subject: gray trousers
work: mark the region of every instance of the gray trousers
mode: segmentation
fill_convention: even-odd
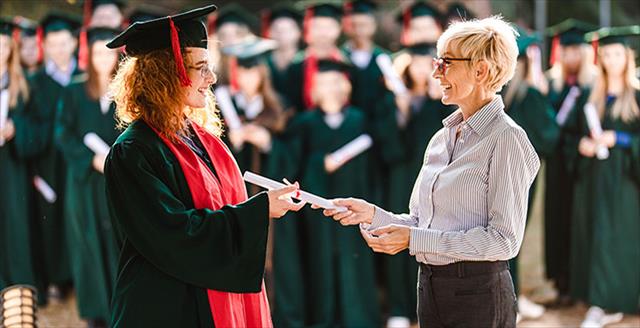
[[[507,328],[516,327],[517,304],[512,279],[508,270],[508,264],[504,261],[496,262],[460,262],[442,266],[420,264],[418,283],[418,317],[421,328],[460,327],[472,327],[476,328],[493,327]]]

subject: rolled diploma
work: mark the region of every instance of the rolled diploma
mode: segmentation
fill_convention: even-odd
[[[84,135],[83,141],[86,146],[97,155],[105,155],[109,152],[110,148],[98,135],[93,132],[90,132]]]
[[[52,188],[44,179],[37,175],[33,177],[33,183],[36,189],[43,197],[47,202],[52,204],[56,202],[57,196],[55,192]]]
[[[567,95],[562,103],[560,108],[555,118],[558,125],[563,126],[565,123],[571,110],[574,106],[577,98],[581,93],[579,87],[575,86],[572,86],[569,91]]]
[[[390,57],[386,54],[381,54],[376,57],[376,62],[378,66],[381,70],[386,81],[391,85],[393,93],[396,95],[402,95],[407,93],[408,91],[397,72],[395,70],[392,65]]]
[[[597,114],[595,106],[591,103],[587,103],[584,107],[584,110],[587,121],[592,137],[596,138],[600,136],[603,132],[601,126],[600,121]],[[607,147],[603,145],[598,145],[596,157],[601,160],[609,158],[609,152]]]
[[[344,207],[334,205],[331,201],[316,195],[300,190],[296,194],[291,197],[312,204],[319,206],[326,209],[335,209],[340,212],[348,210]],[[287,186],[284,184],[259,175],[249,171],[245,171],[243,178],[245,181],[259,186],[264,188],[268,190],[279,189]]]
[[[342,165],[363,152],[372,146],[372,138],[367,134],[363,134],[351,141],[332,153],[328,155],[330,159]]]
[[[6,125],[8,120],[9,98],[9,93],[8,89],[7,89],[0,91],[0,133],[3,129],[4,131],[5,125]],[[0,134],[0,146],[4,145],[5,141],[4,137]]]
[[[227,87],[217,87],[214,92],[217,101],[220,106],[220,110],[225,120],[226,125],[232,130],[238,129],[242,127],[241,119],[238,116],[232,101],[229,91]]]

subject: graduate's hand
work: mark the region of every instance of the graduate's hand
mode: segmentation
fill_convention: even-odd
[[[94,155],[92,162],[92,166],[93,166],[95,170],[103,174],[104,174],[104,167],[106,159],[106,154],[101,154],[103,155]]]
[[[399,225],[389,225],[370,231],[360,229],[361,233],[370,248],[375,252],[394,255],[408,248],[409,246],[410,236],[411,232],[410,227]]]
[[[399,111],[403,114],[404,117],[407,117],[409,114],[410,105],[411,99],[411,95],[408,93],[404,95],[398,95],[395,97],[395,101]]]
[[[579,152],[582,156],[591,158],[595,156],[597,149],[597,143],[592,139],[588,137],[582,137],[582,139],[580,140],[578,148]]]
[[[254,145],[258,148],[263,152],[268,152],[271,148],[271,135],[267,129],[262,126],[251,123],[244,126],[244,130],[245,136],[245,141],[246,141]]]
[[[292,185],[288,185],[282,188],[278,189],[271,190],[267,192],[269,200],[269,218],[280,218],[285,215],[289,211],[293,211],[297,212],[307,203],[305,202],[294,203],[291,199],[291,195],[299,190],[299,186],[297,182]]]
[[[239,129],[237,129],[229,130],[229,139],[234,149],[239,150],[237,149],[241,149],[245,141],[245,136],[244,127],[243,127]]]
[[[330,156],[325,156],[324,161],[324,165],[326,172],[330,174],[334,172],[344,164],[335,160]]]
[[[606,146],[607,148],[611,148],[615,146],[617,140],[616,139],[616,134],[614,130],[605,130],[599,137],[596,143]]]
[[[345,211],[339,212],[334,209],[323,209],[323,215],[331,217],[336,221],[345,226],[350,225],[356,225],[362,223],[371,224],[375,210],[375,206],[363,200],[354,198],[349,198],[345,199],[336,199],[332,200],[333,204],[337,206],[342,206],[348,209]],[[319,209],[318,205],[312,205],[312,208]]]
[[[8,119],[5,125],[0,133],[5,141],[8,141],[12,139],[15,135],[15,126],[12,120]]]

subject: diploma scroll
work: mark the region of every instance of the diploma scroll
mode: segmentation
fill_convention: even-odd
[[[40,193],[47,202],[51,204],[55,203],[57,196],[55,192],[51,186],[41,177],[37,175],[33,177],[33,182],[34,186],[39,193]]]
[[[330,154],[328,156],[331,160],[342,165],[371,147],[373,142],[371,137],[367,134],[363,134],[341,147],[341,148]]]
[[[392,91],[396,96],[401,95],[407,94],[408,90],[400,77],[393,67],[390,57],[386,54],[381,54],[376,57],[376,62],[382,73],[385,79],[392,89]]]
[[[110,148],[108,144],[103,141],[97,134],[93,132],[88,132],[83,138],[83,143],[92,151],[97,155],[105,155],[109,152]]]
[[[215,89],[214,93],[221,112],[224,118],[226,124],[230,130],[235,130],[241,128],[242,124],[233,104],[229,90],[227,87],[219,87]]]
[[[5,142],[4,136],[2,135],[2,131],[3,131],[6,125],[8,120],[9,100],[9,93],[8,88],[4,90],[0,91],[0,146],[3,146]]]
[[[597,138],[601,135],[603,131],[601,125],[595,106],[591,103],[587,103],[584,107],[584,111],[591,134],[593,138]],[[601,160],[607,159],[609,156],[609,151],[607,147],[603,145],[597,145],[596,157]]]
[[[341,212],[348,210],[344,207],[334,205],[331,201],[316,195],[300,190],[296,194],[291,197],[312,204],[319,206],[326,209],[335,209]],[[259,186],[264,188],[268,190],[279,189],[287,186],[284,184],[259,175],[249,171],[245,171],[243,178],[245,181]]]
[[[555,118],[558,125],[563,127],[568,117],[576,102],[577,97],[581,94],[580,88],[576,86],[572,86],[569,91],[567,95],[564,99],[558,112]]]

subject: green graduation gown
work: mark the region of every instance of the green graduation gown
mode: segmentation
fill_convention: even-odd
[[[639,309],[640,291],[640,244],[637,239],[640,234],[640,118],[627,123],[618,118],[614,119],[611,114],[612,101],[608,101],[601,129],[627,133],[630,137],[630,145],[624,146],[619,143],[609,149],[610,155],[604,160],[579,156],[575,163],[575,187],[572,222],[571,267],[571,296],[611,311],[618,311],[628,313],[637,313]],[[577,124],[583,136],[589,134],[584,113],[577,118]],[[640,106],[640,92],[636,92],[636,101]],[[577,147],[578,139],[573,143]]]
[[[96,134],[108,145],[114,144],[119,132],[115,129],[116,124],[114,116],[115,104],[111,104],[107,112],[102,113],[99,101],[90,98],[87,93],[85,81],[77,81],[70,84],[65,90],[58,107],[56,130],[56,140],[65,158],[67,165],[65,200],[65,232],[69,249],[69,254],[80,317],[109,321],[109,305],[115,276],[117,261],[117,249],[107,206],[104,175],[95,169],[92,164],[94,153],[84,144],[83,139],[86,134],[92,132]]]
[[[302,249],[305,278],[305,326],[324,327],[342,326],[347,327],[375,327],[379,325],[379,309],[377,301],[373,255],[361,236],[357,226],[344,227],[330,219],[323,216],[321,211],[306,207],[300,219],[304,238],[304,243],[299,244]],[[292,150],[294,161],[299,163],[298,180],[304,190],[327,198],[344,197],[364,197],[367,193],[367,154],[360,154],[331,174],[326,172],[324,166],[325,156],[366,132],[366,121],[362,112],[354,107],[347,107],[343,110],[344,120],[338,128],[332,129],[325,123],[322,111],[318,109],[299,115],[291,125],[291,130],[300,137],[297,149]]]
[[[569,266],[571,226],[573,195],[573,187],[574,181],[573,174],[567,163],[573,158],[577,156],[577,148],[571,146],[567,147],[567,140],[577,133],[572,122],[576,113],[581,113],[590,91],[585,87],[580,87],[581,94],[577,99],[565,124],[560,127],[560,134],[558,142],[551,155],[546,158],[545,178],[545,207],[544,211],[545,259],[546,276],[553,281],[561,295],[567,295],[569,291]],[[551,80],[547,98],[551,104],[556,116],[571,87],[567,85],[559,92],[552,87],[553,83]]]
[[[453,112],[453,107],[444,105],[440,100],[424,98],[413,105],[406,125],[399,129],[400,143],[394,147],[401,150],[402,158],[391,166],[390,176],[391,188],[389,194],[389,210],[398,213],[403,213],[407,210],[412,189],[424,160],[424,154],[431,137],[442,128],[442,120]],[[415,258],[411,257],[408,250],[392,256],[385,255],[386,269],[387,276],[386,283],[388,293],[389,315],[406,317],[416,319],[416,290],[415,283],[417,279],[418,266]],[[395,117],[391,121],[397,125]],[[393,110],[397,110],[394,104]]]
[[[38,262],[36,256],[34,246],[37,236],[33,227],[33,219],[29,205],[32,197],[29,186],[29,180],[26,160],[30,154],[27,147],[30,131],[24,128],[24,103],[21,96],[15,106],[9,109],[7,118],[14,122],[16,132],[13,138],[5,141],[4,145],[0,146],[0,196],[0,248],[0,290],[14,284],[28,284],[41,288],[38,274],[39,268],[35,266]]]
[[[268,195],[261,193],[235,206],[227,205],[218,210],[196,209],[189,186],[180,164],[172,152],[146,123],[137,120],[123,132],[112,147],[105,165],[107,200],[120,250],[118,269],[111,310],[113,327],[213,327],[213,322],[206,289],[238,293],[257,293],[261,288],[268,228]],[[215,175],[218,170],[208,162],[207,166]]]
[[[40,140],[29,144],[38,149],[38,153],[32,162],[32,175],[40,176],[58,194],[55,203],[48,203],[41,194],[37,191],[35,202],[36,224],[40,231],[42,236],[40,248],[44,262],[44,271],[47,283],[62,284],[70,282],[71,278],[70,266],[64,229],[64,201],[66,165],[61,152],[54,143],[54,128],[57,105],[64,87],[49,76],[43,67],[30,78],[29,85],[32,95],[27,105],[26,114],[32,124],[28,128],[40,131],[35,138]],[[77,70],[72,75],[72,81],[82,73]]]

